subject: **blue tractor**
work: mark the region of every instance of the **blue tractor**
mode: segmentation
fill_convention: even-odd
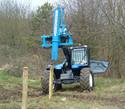
[[[64,8],[59,5],[53,10],[53,26],[52,35],[50,36],[43,35],[42,38],[42,47],[45,48],[52,48],[51,57],[51,59],[54,65],[54,80],[53,82],[55,91],[60,89],[62,88],[62,84],[69,84],[73,83],[78,82],[80,83],[80,87],[81,91],[84,90],[89,90],[89,91],[93,90],[94,86],[94,74],[97,73],[104,72],[107,70],[109,62],[105,61],[100,61],[90,60],[90,50],[87,45],[73,46],[73,43],[72,36],[67,29],[66,24],[65,26],[65,21]],[[41,77],[42,85],[42,90],[44,94],[47,94],[49,90],[49,81],[50,65],[48,65],[48,66],[42,74],[42,79]],[[59,48],[61,48],[63,52],[65,57],[64,61],[60,64],[56,64],[58,60],[58,53]]]

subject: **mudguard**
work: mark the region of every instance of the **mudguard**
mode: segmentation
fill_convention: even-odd
[[[90,68],[92,72],[92,73],[97,74],[103,73],[107,72],[107,71],[109,67],[110,63],[109,61],[100,61],[94,60],[90,60]]]

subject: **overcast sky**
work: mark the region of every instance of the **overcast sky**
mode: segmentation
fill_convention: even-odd
[[[46,2],[53,3],[57,1],[60,1],[58,0],[13,0],[16,1],[23,3],[28,3],[29,4],[30,3],[32,7],[33,8],[37,8],[37,7],[42,5]],[[0,0],[1,1],[6,1],[4,0]]]
[[[50,2],[50,0],[14,0],[22,3],[24,3],[31,4],[32,8],[35,8],[42,5],[46,2]]]
[[[41,5],[44,4],[45,2],[50,2],[49,0],[27,0],[32,3],[31,3],[33,7],[36,7]],[[26,1],[26,0],[23,0],[23,1]],[[18,0],[19,1],[19,0]],[[21,1],[21,0],[20,1]]]

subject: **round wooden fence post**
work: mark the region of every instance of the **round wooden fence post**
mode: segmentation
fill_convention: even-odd
[[[54,69],[53,65],[51,65],[50,70],[49,85],[49,99],[51,99],[53,95],[53,82],[54,78],[53,77],[54,73]]]
[[[27,109],[27,100],[28,86],[28,67],[24,67],[23,70],[23,84],[22,97],[22,109]]]

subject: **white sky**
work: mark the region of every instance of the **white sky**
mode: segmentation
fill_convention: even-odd
[[[28,0],[29,2],[31,2],[32,5],[34,7],[40,6],[43,5],[45,2],[50,2],[49,0]],[[26,1],[26,0],[23,0],[23,1]],[[19,0],[18,0],[19,1]],[[20,1],[21,1],[21,0]]]
[[[58,1],[59,2],[61,0],[14,0],[22,3],[28,3],[29,4],[30,3],[32,7],[33,8],[37,8],[37,7],[42,5],[46,2],[53,3]],[[1,1],[6,1],[4,0],[0,0]]]
[[[24,3],[31,4],[32,8],[35,8],[42,5],[46,2],[50,2],[50,0],[14,0],[22,3]]]
[[[47,2],[54,4],[58,2],[60,2],[60,0],[18,0],[16,1],[20,1],[24,3],[27,2],[27,3],[31,3],[32,8],[35,9],[39,6],[40,6]]]
[[[54,2],[60,2],[60,0],[27,0],[28,1],[31,2],[31,4],[36,7],[36,6],[39,6],[45,3],[45,2],[54,3]],[[18,1],[22,1],[22,0],[18,0]],[[26,1],[26,0],[23,0],[23,1]]]

